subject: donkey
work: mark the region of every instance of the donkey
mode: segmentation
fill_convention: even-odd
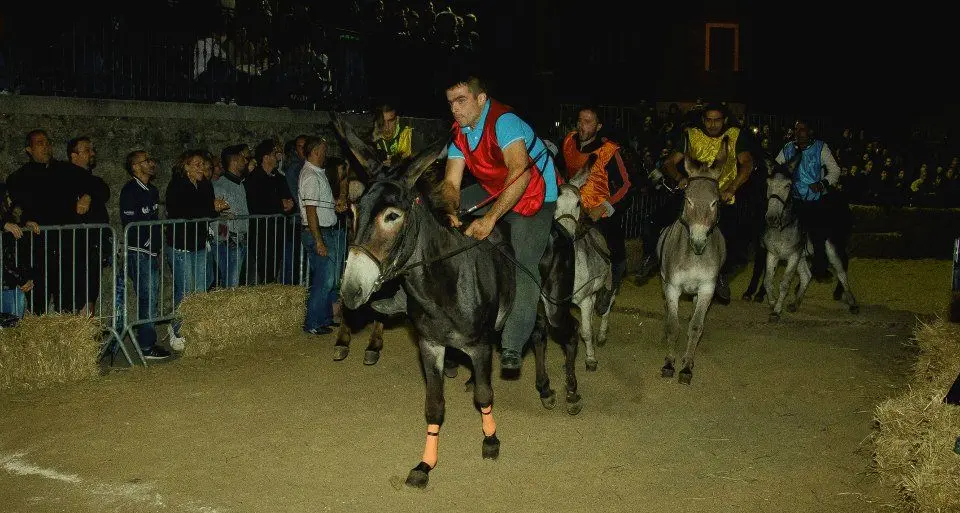
[[[718,178],[728,154],[728,137],[724,136],[714,162],[708,167],[692,158],[688,150],[684,157],[684,165],[689,177],[684,196],[685,201],[679,218],[664,230],[659,237],[657,248],[661,263],[660,270],[665,303],[664,341],[667,347],[667,354],[660,376],[669,378],[673,376],[675,369],[675,347],[679,334],[678,305],[682,294],[693,294],[696,305],[688,326],[688,341],[686,351],[682,358],[678,381],[683,384],[691,383],[695,351],[702,335],[705,316],[712,300],[720,269],[726,258],[726,245],[724,237],[717,227],[720,196]]]
[[[813,252],[812,243],[802,233],[790,200],[792,181],[789,174],[778,172],[767,180],[767,226],[763,236],[763,244],[767,252],[764,285],[771,310],[769,317],[772,322],[780,319],[786,295],[795,273],[799,274],[799,284],[794,302],[787,305],[788,312],[797,312],[811,278],[811,272],[806,258]],[[842,300],[848,304],[850,313],[859,314],[859,307],[851,290],[844,264],[832,241],[828,239],[825,243],[825,250],[828,261],[835,272],[842,288]],[[779,294],[774,295],[774,279],[778,263],[783,260],[787,261],[786,266],[779,288]]]
[[[477,242],[445,224],[445,213],[435,206],[431,192],[419,178],[427,170],[436,175],[435,161],[447,145],[434,143],[414,158],[379,174],[357,204],[355,236],[350,246],[341,291],[345,307],[356,308],[365,303],[387,281],[399,277],[406,299],[406,310],[418,336],[418,345],[425,377],[427,436],[422,460],[408,475],[406,485],[425,488],[431,470],[436,466],[439,431],[444,419],[443,375],[445,354],[454,347],[472,360],[474,401],[481,414],[483,438],[482,457],[493,459],[498,458],[500,445],[492,412],[491,361],[493,347],[514,300],[513,250],[509,245],[508,227],[498,225],[486,240]],[[576,356],[577,339],[571,325],[558,318],[570,312],[561,302],[541,302],[537,325],[531,337],[537,362],[537,386],[544,407],[551,408],[555,401],[544,362],[546,325],[565,327],[569,336],[565,339],[568,377],[568,413],[575,414],[581,410],[571,358]],[[544,279],[544,292],[555,296],[572,289],[572,252],[561,245],[548,246],[548,254],[541,261],[540,274],[566,269],[567,279]]]
[[[612,276],[610,255],[603,235],[595,226],[583,222],[580,203],[580,188],[584,183],[589,172],[588,164],[567,183],[560,185],[555,214],[555,220],[563,229],[573,246],[574,258],[574,277],[572,302],[580,309],[580,336],[584,341],[586,350],[585,363],[586,370],[595,371],[598,366],[594,346],[601,346],[605,344],[608,330],[608,318],[613,303]],[[599,329],[595,336],[592,321],[594,313],[600,317]],[[603,303],[603,297],[608,299]]]

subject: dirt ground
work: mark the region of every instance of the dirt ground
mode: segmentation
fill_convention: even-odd
[[[43,391],[0,395],[0,512],[144,512],[513,511],[854,512],[891,511],[894,495],[870,470],[870,435],[874,406],[901,386],[912,354],[903,347],[917,320],[945,311],[950,286],[950,262],[853,260],[850,274],[863,311],[855,316],[831,298],[832,286],[813,283],[802,311],[769,325],[766,306],[740,301],[747,275],[733,281],[734,303],[710,309],[691,386],[659,377],[663,309],[658,278],[641,287],[626,283],[612,315],[609,343],[598,351],[599,371],[585,372],[581,349],[577,369],[585,409],[573,417],[563,410],[561,350],[553,343],[547,352],[551,376],[560,400],[555,410],[543,410],[533,386],[533,356],[528,352],[520,381],[495,380],[495,414],[502,446],[499,461],[482,460],[480,418],[463,386],[470,373],[465,367],[446,387],[447,418],[440,439],[440,460],[425,491],[406,489],[401,483],[422,452],[424,390],[414,342],[403,325],[387,331],[382,361],[372,368],[361,365],[368,328],[357,337],[347,361],[331,361],[333,336],[308,338],[292,327],[289,339],[251,342],[251,348],[211,358],[182,359],[145,368],[118,369],[99,379]],[[692,310],[688,301],[681,308],[682,323]]]

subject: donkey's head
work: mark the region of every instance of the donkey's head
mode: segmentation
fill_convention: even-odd
[[[790,196],[792,184],[792,179],[782,168],[778,168],[767,180],[766,195],[767,202],[766,207],[766,222],[769,227],[777,229],[782,229],[785,222],[789,222],[787,218],[790,210]]]
[[[446,146],[441,141],[426,148],[413,158],[380,173],[365,192],[356,205],[355,216],[355,237],[350,245],[341,287],[342,298],[347,308],[354,309],[367,302],[372,294],[378,290],[383,283],[399,275],[416,246],[418,225],[415,209],[420,201],[416,183],[422,174],[433,165]]]
[[[701,255],[705,249],[710,236],[717,226],[719,201],[719,175],[728,156],[728,137],[724,136],[721,142],[721,147],[712,164],[708,166],[694,159],[688,151],[684,156],[684,165],[689,177],[688,185],[685,190],[685,200],[680,220],[688,229],[690,242],[696,254]]]
[[[331,124],[337,134],[346,144],[360,165],[366,173],[368,177],[375,178],[381,171],[384,167],[383,163],[377,158],[377,153],[370,145],[357,135],[351,124],[343,118],[340,114],[333,112],[331,115]]]
[[[581,213],[581,201],[580,189],[585,183],[591,169],[596,159],[596,154],[591,154],[587,161],[569,181],[568,183],[561,184],[558,190],[558,195],[555,212],[555,219],[568,231],[571,236],[575,236]]]

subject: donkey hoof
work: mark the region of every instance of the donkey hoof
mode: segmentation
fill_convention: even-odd
[[[606,337],[604,336],[605,337],[599,338],[595,341],[595,345],[598,347],[603,347],[606,343]]]
[[[754,296],[753,301],[757,303],[763,303],[765,299],[765,295],[761,293],[758,293]]]
[[[493,435],[485,436],[482,442],[482,459],[497,459],[500,451],[500,442],[495,433]]]
[[[850,313],[855,315],[860,313],[860,307],[857,305],[851,305],[849,308]]]
[[[777,322],[780,320],[781,316],[780,314],[775,312],[771,312],[768,318],[769,322]]]
[[[675,370],[671,364],[665,364],[661,369],[661,377],[666,378],[673,378]]]
[[[745,301],[751,301],[753,298],[751,293],[749,292],[745,292],[741,297],[742,300]]]
[[[685,368],[680,371],[678,377],[678,382],[681,384],[690,385],[692,378],[692,372],[689,368]]]
[[[796,304],[788,304],[787,307],[786,306],[788,312],[793,313],[797,312],[798,309]]]
[[[556,395],[553,390],[549,390],[546,394],[541,393],[540,399],[542,404],[545,409],[551,410],[555,407],[556,403]]]
[[[374,365],[379,362],[380,355],[379,351],[370,350],[366,350],[364,356],[364,365]]]
[[[592,372],[597,370],[598,366],[598,361],[595,359],[586,359],[586,370]]]
[[[458,367],[454,366],[450,367],[444,367],[444,375],[448,378],[456,378],[458,374]]]
[[[582,410],[583,406],[582,401],[578,394],[573,401],[568,396],[566,409],[568,414],[573,416],[579,414]]]
[[[412,469],[409,473],[405,483],[408,486],[422,489],[426,487],[429,479],[429,472],[433,469],[424,462],[420,462],[417,466]]]
[[[834,290],[833,295],[833,299],[838,301],[842,299],[844,290],[842,288],[838,288]]]
[[[341,361],[345,359],[349,354],[350,349],[349,346],[339,345],[334,345],[334,352],[333,361]]]

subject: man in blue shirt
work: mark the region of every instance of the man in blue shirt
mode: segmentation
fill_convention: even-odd
[[[534,328],[540,296],[539,264],[549,241],[558,192],[557,176],[551,154],[530,126],[516,115],[509,107],[489,98],[480,81],[474,77],[464,77],[446,89],[446,96],[454,117],[454,139],[448,150],[445,176],[441,192],[448,209],[451,226],[458,227],[462,223],[455,213],[462,204],[470,208],[488,198],[496,199],[476,212],[465,232],[467,236],[482,240],[489,235],[497,221],[502,220],[510,225],[510,237],[517,261],[536,277],[533,281],[518,265],[515,270],[515,298],[513,308],[506,318],[502,336],[501,367],[511,377],[521,367],[522,351]],[[465,168],[477,180],[477,184],[461,189]]]

